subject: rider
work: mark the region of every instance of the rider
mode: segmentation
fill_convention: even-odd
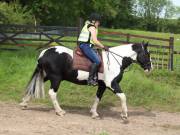
[[[102,49],[108,50],[108,47],[104,46],[97,38],[98,31],[98,27],[100,24],[101,17],[100,15],[96,13],[92,13],[89,18],[85,23],[84,27],[82,29],[78,39],[79,45],[80,48],[85,55],[90,61],[91,59],[92,64],[90,68],[90,71],[88,81],[88,85],[96,85],[97,83],[98,82],[94,79],[98,70],[98,68],[100,64],[100,59],[97,54],[95,50],[92,48],[95,46]]]

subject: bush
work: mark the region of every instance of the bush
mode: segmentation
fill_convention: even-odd
[[[0,23],[3,24],[33,24],[34,20],[33,22],[33,16],[30,11],[28,11],[26,7],[22,7],[18,2],[13,2],[9,3],[9,4],[4,2],[0,2]]]

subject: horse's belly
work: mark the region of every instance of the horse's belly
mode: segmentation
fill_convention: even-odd
[[[78,69],[78,74],[77,79],[80,80],[88,80],[89,74],[90,73],[85,71],[79,70]],[[100,73],[98,73],[98,79],[100,80],[104,80],[104,74]]]
[[[89,72],[84,71],[80,70],[78,70],[78,74],[77,79],[80,80],[87,80],[89,76]]]

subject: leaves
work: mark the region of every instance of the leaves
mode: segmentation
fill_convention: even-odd
[[[30,11],[27,11],[27,7],[22,7],[19,3],[13,2],[9,4],[8,4],[4,2],[0,2],[0,23],[9,24],[33,24],[33,17]]]
[[[144,18],[144,25],[146,30],[150,30],[159,31],[161,26],[167,21],[162,20],[165,19],[173,17],[173,16],[175,13],[175,7],[172,2],[173,1],[167,0],[137,0],[136,3],[137,7],[136,12],[137,10],[137,15],[143,18]]]

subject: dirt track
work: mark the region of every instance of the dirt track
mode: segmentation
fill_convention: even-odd
[[[142,109],[138,109],[132,108],[129,109],[129,115],[130,115],[128,124],[123,123],[120,117],[120,112],[119,108],[104,109],[100,109],[100,114],[104,116],[99,120],[91,119],[88,108],[77,108],[65,107],[67,112],[67,113],[64,117],[60,117],[55,114],[53,109],[45,106],[37,105],[31,105],[27,110],[23,110],[17,105],[10,104],[0,103],[0,135],[97,135],[101,134],[106,135],[106,134],[111,135],[180,135],[180,113],[155,112],[149,112]]]

